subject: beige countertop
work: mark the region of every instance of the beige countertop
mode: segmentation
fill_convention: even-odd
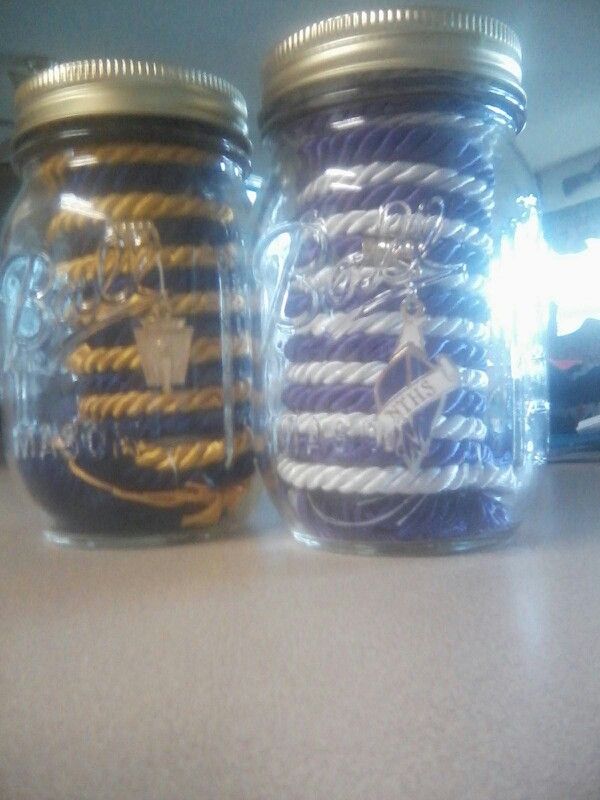
[[[433,558],[352,557],[311,551],[280,535],[280,524],[265,502],[252,523],[257,534],[219,542],[139,551],[62,549],[46,544],[36,532],[41,518],[16,493],[4,472],[0,478],[0,800],[389,800],[597,800],[600,795],[600,466],[548,466],[516,545],[501,551]]]

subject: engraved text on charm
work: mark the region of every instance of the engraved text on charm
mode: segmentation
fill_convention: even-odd
[[[407,468],[415,471],[421,468],[423,462],[429,451],[433,428],[443,411],[447,395],[460,386],[459,371],[450,360],[442,356],[431,361],[426,354],[417,316],[407,311],[405,306],[405,321],[399,345],[390,362],[380,375],[375,386],[375,398],[378,414],[392,419],[394,428],[398,433],[397,452]]]

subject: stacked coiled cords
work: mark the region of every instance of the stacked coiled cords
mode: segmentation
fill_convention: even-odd
[[[492,249],[491,218],[494,205],[494,126],[468,114],[445,110],[401,114],[381,105],[343,115],[319,118],[291,134],[297,137],[300,181],[296,219],[318,219],[328,235],[327,263],[302,270],[302,281],[289,292],[285,310],[286,318],[299,320],[285,343],[286,370],[281,396],[284,409],[277,422],[276,470],[304,531],[317,538],[375,542],[454,541],[495,538],[512,526],[507,498],[516,487],[511,455],[495,452],[485,421],[488,383],[490,313],[484,291]],[[402,305],[407,296],[392,278],[362,257],[365,239],[380,236],[381,209],[390,209],[385,235],[399,241],[428,239],[427,264],[440,280],[418,284],[418,298],[424,312],[421,330],[428,359],[449,358],[458,369],[460,386],[446,396],[442,412],[432,428],[429,449],[415,472],[386,444],[380,428],[390,421],[377,414],[374,386],[397,349],[403,327]],[[408,213],[393,213],[401,205]]]
[[[231,182],[218,157],[188,146],[128,143],[85,147],[85,151],[54,154],[39,165],[39,179],[50,194],[62,200],[46,228],[46,247],[58,281],[65,281],[70,297],[80,299],[97,295],[98,263],[105,223],[149,221],[158,234],[162,277],[156,267],[143,274],[141,291],[131,291],[118,307],[101,299],[91,310],[84,302],[68,322],[75,334],[64,349],[59,368],[39,401],[38,420],[57,431],[50,448],[32,449],[33,457],[20,458],[20,468],[32,492],[63,526],[75,530],[132,533],[213,525],[237,506],[246,493],[253,469],[249,424],[251,362],[246,300],[235,276],[241,253],[240,231],[231,200]],[[185,384],[165,391],[147,386],[133,330],[152,309],[160,290],[167,293],[170,314],[194,330]],[[109,250],[103,257],[102,276],[116,292],[133,277],[125,273],[131,263]]]

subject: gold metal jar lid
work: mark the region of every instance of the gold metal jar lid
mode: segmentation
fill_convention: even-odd
[[[454,9],[432,8],[407,8],[367,11],[345,14],[323,20],[294,33],[276,46],[267,57],[263,66],[263,121],[283,99],[300,90],[326,90],[333,84],[385,72],[409,70],[431,70],[471,75],[501,82],[523,94],[522,86],[521,48],[517,35],[506,24],[490,16]]]
[[[23,83],[17,90],[15,96],[16,115],[15,140],[37,127],[61,121],[112,115],[153,116],[193,120],[217,127],[241,138],[249,148],[246,104],[242,94],[227,82],[216,76],[202,72],[167,66],[159,63],[129,60],[91,59],[57,65],[41,71]]]

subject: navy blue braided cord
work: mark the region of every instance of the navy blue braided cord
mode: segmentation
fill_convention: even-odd
[[[153,530],[179,525],[183,514],[198,511],[198,505],[173,511],[146,507],[142,504],[120,500],[83,482],[69,471],[63,453],[43,447],[38,458],[28,455],[20,459],[20,468],[32,491],[55,518],[65,525],[89,529],[95,525],[126,531],[128,527]],[[232,187],[217,167],[161,164],[98,165],[74,167],[66,171],[59,191],[89,197],[118,192],[155,191],[180,193],[186,191],[218,201],[228,201]],[[130,458],[110,456],[100,460],[89,450],[86,437],[80,436],[76,452],[76,462],[93,476],[123,488],[130,486],[137,490],[176,489],[192,479],[216,489],[251,475],[251,455],[243,456],[243,469],[216,465],[207,470],[175,476],[136,466]],[[171,437],[178,441],[224,436],[223,412],[220,408],[203,412],[171,414],[153,414],[93,424],[94,431],[104,437],[116,436],[159,443]],[[71,381],[60,375],[53,381],[40,405],[39,423],[55,423],[58,428],[77,419],[77,397],[147,388],[140,371],[75,377]],[[218,246],[240,240],[235,224],[226,225],[203,217],[154,220],[162,245]],[[56,262],[98,252],[103,226],[91,221],[85,227],[60,233],[52,243],[51,255]],[[215,268],[177,267],[166,273],[166,287],[179,294],[189,291],[216,291],[219,287],[219,273]],[[127,318],[89,336],[84,340],[92,347],[127,345],[135,343],[131,323]],[[223,367],[219,364],[190,365],[185,385],[193,388],[221,384]],[[222,324],[218,312],[187,317],[195,336],[221,336]],[[235,431],[247,430],[250,417],[250,403],[238,403],[232,411]],[[243,334],[248,327],[244,315],[234,314],[231,320],[231,335]],[[235,377],[250,375],[249,359],[237,359],[234,364]],[[143,282],[157,289],[157,273],[150,273]]]

